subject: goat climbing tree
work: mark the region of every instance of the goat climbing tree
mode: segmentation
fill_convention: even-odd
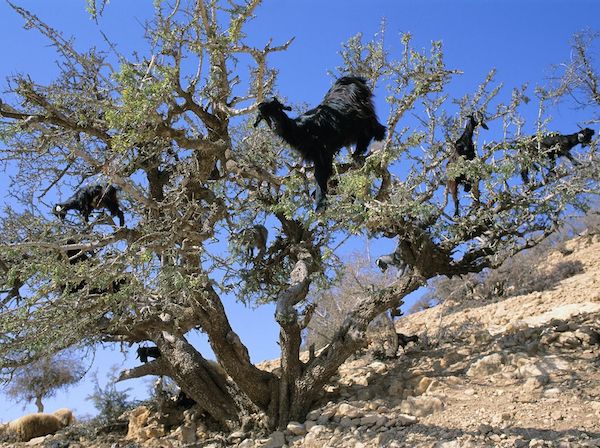
[[[327,209],[316,215],[309,192],[311,172],[266,128],[252,128],[258,102],[274,92],[277,71],[268,64],[271,54],[287,50],[292,41],[252,46],[245,30],[261,1],[225,2],[198,0],[189,6],[157,7],[154,21],[146,26],[149,53],[131,58],[113,52],[81,51],[29,11],[13,6],[29,26],[41,32],[58,50],[60,75],[50,84],[41,84],[26,75],[13,76],[0,110],[3,161],[16,171],[11,187],[13,201],[1,216],[0,268],[2,275],[0,338],[0,367],[3,374],[69,347],[93,347],[103,340],[131,344],[152,341],[163,356],[121,373],[122,380],[150,375],[168,375],[221,426],[234,429],[249,419],[267,429],[282,427],[290,420],[302,420],[340,365],[364,344],[368,323],[435,276],[474,273],[501,263],[506,257],[536,244],[557,227],[569,212],[586,211],[588,194],[598,193],[599,164],[594,143],[585,154],[585,163],[573,168],[559,167],[550,179],[536,179],[525,186],[518,183],[519,163],[531,162],[514,149],[522,124],[518,110],[525,98],[525,89],[515,89],[509,103],[498,102],[493,71],[474,93],[458,99],[461,117],[475,110],[487,113],[487,124],[505,129],[504,140],[486,144],[480,157],[459,169],[481,180],[484,206],[473,204],[463,217],[451,218],[444,207],[446,136],[460,134],[462,119],[451,120],[445,109],[447,83],[460,72],[445,66],[441,44],[434,42],[429,52],[413,50],[409,34],[402,37],[403,54],[395,61],[380,40],[366,42],[358,35],[342,46],[340,74],[361,75],[387,95],[387,108],[377,110],[388,131],[384,142],[375,146],[361,168],[338,158]],[[360,299],[324,348],[303,361],[299,358],[303,331],[310,319],[309,292],[328,287],[340,266],[335,250],[349,235],[398,237],[400,254],[411,267],[404,276]],[[226,294],[246,303],[276,302],[275,319],[280,327],[281,373],[276,375],[252,365],[246,346],[230,325],[222,300]],[[78,186],[101,179],[119,186],[128,226],[116,229],[107,216],[86,227],[74,213],[64,224],[50,214],[52,198],[69,196]],[[270,232],[266,249],[256,256],[245,248],[244,230],[267,222]],[[210,364],[186,337],[194,328],[205,332],[224,374]],[[90,255],[86,260],[70,264],[65,251],[80,249]],[[408,114],[420,117],[418,124],[408,129],[404,122]],[[124,279],[119,288],[106,288],[116,279]],[[249,73],[237,71],[249,64]],[[597,112],[598,98],[590,106]],[[547,92],[540,91],[542,105]]]

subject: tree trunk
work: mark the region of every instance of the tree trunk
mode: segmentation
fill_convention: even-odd
[[[300,328],[295,321],[283,327],[280,333],[280,344],[282,348],[281,363],[282,376],[280,382],[279,387],[277,427],[284,430],[290,420],[298,420],[290,417],[292,401],[297,394],[296,391],[296,382],[301,375],[302,371],[302,364],[299,359],[301,341]]]
[[[298,395],[297,388],[297,382],[302,375],[303,365],[300,360],[301,332],[302,328],[299,321],[298,314],[294,306],[306,297],[310,286],[309,271],[309,265],[302,259],[297,261],[290,275],[290,287],[278,296],[275,317],[281,328],[280,333],[281,359],[281,378],[279,386],[279,393],[277,407],[277,415],[272,415],[272,422],[277,422],[277,428],[284,429],[289,421],[297,419],[298,414],[294,409],[294,403]]]
[[[43,413],[44,411],[44,406],[42,402],[42,398],[41,396],[37,396],[35,402],[35,403],[37,407],[37,412],[39,413]]]
[[[259,369],[251,363],[248,351],[230,325],[221,300],[211,286],[207,285],[204,290],[206,297],[198,296],[198,303],[194,305],[203,329],[208,334],[210,344],[220,363],[236,385],[240,388],[257,407],[264,411],[269,407],[272,394],[271,386],[279,380],[274,375]]]
[[[226,378],[209,365],[208,361],[202,357],[200,353],[181,336],[174,336],[163,332],[155,341],[161,352],[161,358],[168,358],[167,367],[169,371],[169,375],[184,391],[188,396],[197,402],[199,406],[214,418],[223,428],[232,430],[239,426],[239,410],[234,399],[228,389]]]
[[[317,356],[301,366],[302,373],[294,379],[294,387],[287,390],[291,392],[285,409],[289,421],[294,420],[303,421],[315,402],[320,398],[324,386],[335,373],[342,363],[366,342],[366,332],[368,324],[378,315],[393,306],[398,307],[401,299],[421,286],[425,280],[418,273],[407,276],[392,286],[363,299],[346,319],[334,336],[332,342]]]

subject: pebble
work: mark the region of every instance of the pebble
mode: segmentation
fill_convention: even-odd
[[[306,434],[306,429],[304,425],[298,422],[293,421],[289,423],[288,424],[286,428],[291,434],[298,436]]]
[[[479,425],[478,430],[479,433],[484,435],[489,433],[492,431],[492,427],[490,425],[482,423],[482,424]]]
[[[343,403],[337,408],[336,416],[352,418],[362,417],[365,413],[360,409],[347,403]]]
[[[367,426],[375,424],[378,420],[379,416],[375,414],[371,414],[360,418],[359,424],[362,426]]]
[[[285,436],[283,432],[279,431],[274,431],[269,437],[264,445],[262,445],[262,448],[281,448],[286,442]]]
[[[405,414],[399,414],[396,418],[396,424],[401,426],[405,426],[414,424],[418,422],[418,418],[416,416]]]

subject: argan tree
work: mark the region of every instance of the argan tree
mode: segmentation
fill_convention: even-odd
[[[72,354],[68,353],[63,353],[50,357],[44,357],[24,367],[15,370],[14,375],[9,384],[6,391],[7,395],[19,402],[29,403],[34,402],[37,408],[37,412],[44,412],[43,400],[54,396],[58,391],[66,389],[79,381],[85,373],[85,368],[81,361]]]
[[[589,193],[597,193],[599,166],[594,144],[585,154],[585,164],[558,167],[552,176],[537,176],[527,185],[519,184],[519,165],[536,161],[517,149],[523,122],[519,109],[525,98],[524,89],[516,89],[508,103],[500,102],[493,72],[473,94],[452,100],[444,90],[457,71],[445,66],[440,42],[427,51],[414,51],[409,34],[394,44],[404,49],[398,60],[391,57],[381,39],[370,42],[357,35],[341,48],[342,63],[335,75],[358,74],[386,93],[387,111],[379,107],[380,121],[387,124],[387,136],[360,168],[340,157],[332,179],[328,208],[317,215],[312,209],[312,173],[266,126],[252,127],[258,103],[274,91],[277,72],[268,62],[272,53],[285,51],[293,40],[252,46],[244,31],[261,1],[196,0],[188,5],[157,6],[154,20],[145,27],[150,51],[130,57],[110,51],[77,51],[70,41],[26,10],[13,6],[29,26],[44,34],[58,51],[60,74],[51,84],[41,84],[25,74],[11,77],[1,110],[2,160],[16,170],[11,187],[15,203],[2,214],[0,261],[3,277],[0,330],[0,368],[6,373],[75,344],[92,347],[101,341],[156,344],[163,356],[120,374],[121,380],[149,375],[167,375],[226,429],[238,427],[242,421],[258,421],[265,429],[284,427],[289,420],[303,420],[338,367],[365,343],[367,325],[385,310],[398,307],[404,297],[438,275],[460,275],[499,265],[504,259],[543,240],[569,214],[586,209]],[[401,255],[411,268],[405,275],[361,298],[332,335],[326,347],[305,361],[300,360],[301,335],[312,313],[306,313],[306,296],[333,283],[340,263],[334,250],[352,235],[397,238]],[[455,219],[446,212],[444,200],[448,143],[460,135],[465,115],[476,110],[486,114],[489,127],[503,130],[504,140],[481,146],[479,159],[455,166],[453,174],[480,180],[484,206],[462,198],[463,215]],[[280,325],[281,373],[276,375],[252,365],[245,345],[231,327],[222,303],[225,296],[250,304],[276,302],[275,321]],[[50,213],[53,198],[67,198],[79,186],[102,181],[118,186],[127,218],[126,228],[117,228],[107,215],[96,214],[88,226],[72,211],[63,223]],[[268,248],[259,256],[250,257],[243,231],[261,223],[269,228]],[[206,333],[224,376],[187,339],[195,328]],[[88,257],[76,262],[66,254],[81,249]],[[456,103],[461,113],[451,116],[446,105]],[[421,119],[418,125],[407,127],[407,115]],[[543,112],[537,126],[542,133],[547,125]],[[119,289],[109,286],[120,278]]]

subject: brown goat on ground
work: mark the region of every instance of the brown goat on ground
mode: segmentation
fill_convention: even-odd
[[[73,414],[69,409],[63,408],[52,414],[40,413],[28,414],[8,423],[8,432],[14,434],[18,441],[26,442],[34,438],[56,433],[59,430],[71,424],[74,420]]]

